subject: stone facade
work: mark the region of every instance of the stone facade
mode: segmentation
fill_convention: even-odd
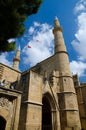
[[[78,75],[74,75],[76,76],[73,76],[75,88],[77,96],[78,104],[80,117],[81,121],[81,125],[84,130],[86,130],[86,83],[80,83],[78,79]]]
[[[17,90],[12,90],[7,88],[6,89],[4,85],[3,87],[0,87],[0,129],[3,130],[18,130],[19,122],[19,114],[20,110],[21,98],[21,92],[15,91]]]
[[[62,29],[58,20],[59,19],[55,19],[54,24],[53,34],[54,34],[55,53],[54,55],[39,63],[35,66],[28,70],[24,72],[19,72],[18,70],[19,60],[20,62],[19,54],[20,56],[19,50],[15,53],[18,53],[14,59],[14,64],[13,68],[0,63],[0,80],[5,85],[1,85],[0,90],[0,129],[5,130],[81,130],[82,127],[85,130],[86,130],[86,124],[85,126],[86,118],[86,104],[85,97],[86,93],[85,91],[86,87],[85,83],[84,85],[80,85],[76,77],[72,76],[70,68],[69,60],[68,55],[64,41],[62,33]],[[2,122],[3,126],[1,124]],[[75,88],[74,86],[75,83]],[[76,86],[77,83],[77,88]]]

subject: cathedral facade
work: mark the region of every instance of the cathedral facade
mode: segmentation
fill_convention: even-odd
[[[85,100],[86,94],[86,84],[84,83],[81,84],[79,83],[77,75],[73,76],[71,72],[70,67],[69,59],[64,40],[62,32],[62,29],[58,20],[59,19],[55,19],[54,24],[53,35],[54,33],[54,44],[55,48],[54,51],[54,55],[39,63],[35,66],[23,72],[18,71],[18,67],[20,59],[20,50],[18,50],[17,49],[15,58],[13,60],[13,67],[10,67],[0,63],[0,79],[1,83],[0,88],[0,130],[79,130],[83,129],[86,130],[86,98]]]

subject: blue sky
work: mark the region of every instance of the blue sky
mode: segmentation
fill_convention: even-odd
[[[53,47],[54,38],[52,32],[53,27],[54,23],[55,16],[57,16],[63,29],[63,34],[64,38],[68,53],[69,53],[69,58],[70,62],[71,70],[73,73],[74,74],[78,73],[80,81],[83,82],[81,81],[85,82],[86,76],[86,0],[74,0],[68,1],[70,0],[43,0],[43,2],[40,8],[39,9],[38,13],[33,15],[29,16],[25,22],[25,25],[26,29],[25,34],[21,37],[16,39],[15,38],[17,47],[18,47],[20,43],[21,49],[21,60],[19,69],[22,71],[23,71],[35,65],[39,62],[43,60],[52,55],[53,55],[54,51],[53,52],[54,45]],[[0,56],[0,62],[5,64],[8,65],[12,66],[13,58],[15,54],[15,51],[7,53],[2,53]],[[31,48],[26,47],[30,44]]]

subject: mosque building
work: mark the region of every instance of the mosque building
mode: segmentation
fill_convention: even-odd
[[[19,68],[20,56],[20,51],[19,47],[18,49],[15,56],[13,60],[13,65],[14,66],[10,67],[1,63],[0,64],[0,83],[1,81],[0,88],[0,130],[86,130],[86,83],[80,83],[78,79],[78,75],[73,76],[70,67],[69,59],[64,40],[62,32],[63,31],[57,18],[55,18],[54,23],[53,36],[54,34],[54,54],[50,57],[39,63],[33,67],[23,72],[20,72],[18,68]]]

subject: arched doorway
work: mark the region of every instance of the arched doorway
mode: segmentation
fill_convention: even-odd
[[[43,105],[42,110],[42,130],[52,130],[52,122],[51,109],[50,104],[46,96],[44,96],[42,101]]]
[[[57,128],[57,123],[58,125],[57,118],[57,107],[56,102],[53,94],[52,96],[49,92],[45,92],[47,93],[43,94],[42,103],[43,104],[42,109],[42,130],[56,130],[60,127]]]
[[[0,130],[5,130],[6,125],[6,121],[1,115],[0,117]]]

